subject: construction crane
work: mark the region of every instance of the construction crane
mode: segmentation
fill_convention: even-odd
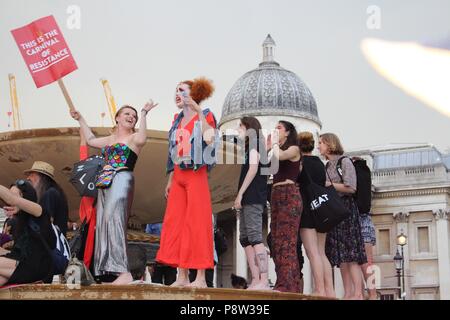
[[[108,80],[107,80],[103,78],[100,80],[103,86],[105,94],[112,123],[113,127],[115,124],[115,116],[117,108],[116,105],[115,101],[110,88]]]
[[[10,91],[11,102],[13,121],[13,129],[16,130],[20,130],[21,128],[21,119],[19,110],[19,106],[16,87],[16,82],[14,74],[9,74],[8,77],[9,77]]]

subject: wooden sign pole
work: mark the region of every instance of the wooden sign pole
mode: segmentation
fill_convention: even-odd
[[[62,78],[61,77],[58,81],[58,84],[62,92],[69,107],[70,111],[74,111],[75,109],[74,105],[68,92],[66,88]]]

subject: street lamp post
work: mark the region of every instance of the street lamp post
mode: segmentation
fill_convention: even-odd
[[[404,266],[405,262],[404,253],[404,248],[403,248],[407,243],[407,236],[403,234],[403,230],[400,235],[397,236],[397,243],[401,248],[401,264],[402,284],[402,288],[403,286],[402,294],[401,296],[404,301],[405,299],[406,292],[405,281],[405,271]],[[397,249],[397,253],[398,255],[398,251]]]
[[[394,261],[395,267],[397,274],[397,283],[399,290],[399,298],[401,298],[403,289],[402,291],[401,279],[401,275],[403,260],[402,256],[400,254],[398,248],[394,257]]]

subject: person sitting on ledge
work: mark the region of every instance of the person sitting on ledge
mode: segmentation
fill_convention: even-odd
[[[242,277],[238,276],[234,274],[231,274],[231,279],[232,287],[235,289],[247,289],[248,287],[246,279]]]
[[[56,238],[51,226],[50,215],[37,203],[37,197],[36,192],[30,182],[21,179],[16,181],[9,189],[0,184],[0,198],[4,201],[11,207],[18,208],[12,212],[17,219],[13,237],[15,239],[14,244],[10,251],[0,248],[0,286],[7,284],[20,284],[31,283],[39,281],[46,283],[51,283],[53,276],[53,261],[51,256],[51,252],[56,246]]]

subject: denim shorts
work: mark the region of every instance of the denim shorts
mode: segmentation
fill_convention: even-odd
[[[361,231],[364,243],[375,245],[376,243],[375,229],[371,218],[370,214],[359,214],[359,219]]]

